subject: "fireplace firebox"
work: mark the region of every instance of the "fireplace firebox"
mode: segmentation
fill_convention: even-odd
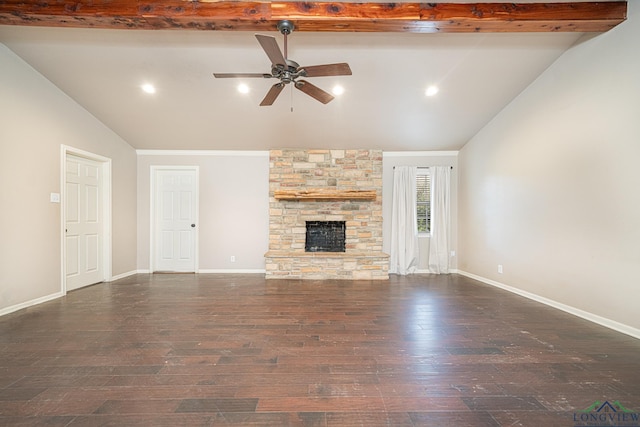
[[[345,252],[345,234],[346,226],[345,221],[306,221],[306,229],[305,252]]]

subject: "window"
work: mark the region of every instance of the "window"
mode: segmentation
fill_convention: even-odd
[[[428,169],[418,169],[416,177],[416,193],[417,209],[416,213],[418,233],[421,234],[430,234],[430,228],[431,210],[430,201],[430,177]]]

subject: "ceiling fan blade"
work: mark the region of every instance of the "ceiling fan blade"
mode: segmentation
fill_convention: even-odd
[[[271,74],[259,73],[213,73],[214,77],[217,78],[271,78],[272,76]]]
[[[295,82],[295,86],[296,88],[324,104],[326,104],[334,99],[334,98],[331,94],[304,80],[300,80]]]
[[[274,102],[280,93],[283,89],[285,85],[285,84],[281,82],[272,86],[260,104],[260,106],[271,106]]]
[[[311,66],[307,66],[299,67],[298,71],[299,70],[304,70],[305,72],[304,76],[309,77],[336,76],[348,75],[352,75],[351,69],[347,63],[337,63],[335,64],[328,64]]]
[[[286,65],[286,61],[279,47],[275,38],[271,36],[256,34],[255,36],[270,60],[273,65]]]

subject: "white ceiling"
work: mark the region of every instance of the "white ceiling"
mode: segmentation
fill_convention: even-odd
[[[404,33],[293,33],[289,38],[289,57],[302,65],[349,62],[353,76],[308,78],[310,82],[328,91],[338,82],[346,88],[345,94],[325,106],[297,90],[285,89],[272,107],[258,106],[274,79],[213,79],[212,72],[270,72],[270,62],[251,32],[111,30],[0,26],[0,41],[134,147],[138,149],[261,150],[273,148],[374,148],[392,151],[458,150],[583,34],[575,33],[412,34]],[[147,95],[139,89],[147,81],[157,86],[157,94]],[[239,94],[235,88],[241,81],[249,83],[251,91],[248,95]],[[434,97],[425,97],[425,88],[436,83],[441,91]],[[274,30],[273,34],[282,46],[282,36]]]

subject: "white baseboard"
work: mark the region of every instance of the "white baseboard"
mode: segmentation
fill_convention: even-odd
[[[2,316],[16,311],[36,305],[56,299],[65,295],[61,292],[57,292],[52,294],[32,300],[28,301],[5,308],[0,310],[0,316]]]
[[[466,272],[461,270],[457,270],[458,274],[510,292],[560,310],[624,334],[640,339],[640,329],[635,328],[630,326],[568,305],[528,292],[502,283]]]
[[[263,269],[200,269],[196,272],[199,274],[265,274],[267,270]],[[152,272],[148,269],[139,269],[136,271],[132,272],[132,274],[149,274]]]
[[[210,274],[265,274],[267,270],[263,269],[199,269],[197,273]]]
[[[110,277],[112,278],[107,282],[111,282],[128,277],[139,273],[141,271],[137,270],[134,270],[127,272]]]

